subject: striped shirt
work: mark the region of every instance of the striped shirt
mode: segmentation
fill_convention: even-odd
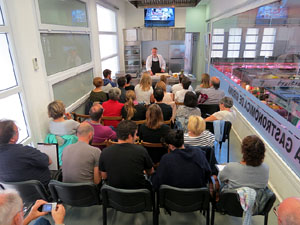
[[[209,130],[204,130],[200,135],[196,137],[192,137],[187,134],[189,133],[185,133],[184,136],[184,144],[187,144],[193,146],[205,146],[214,147],[215,135],[208,131]]]

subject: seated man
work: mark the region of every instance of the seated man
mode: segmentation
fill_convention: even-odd
[[[103,86],[105,86],[109,84],[111,84],[112,87],[116,87],[117,86],[115,82],[112,81],[111,74],[111,70],[107,69],[106,68],[103,72],[104,79],[103,80]]]
[[[85,122],[81,123],[77,131],[78,142],[70,145],[65,148],[62,158],[63,162],[62,169],[63,178],[63,182],[74,183],[87,182],[91,182],[97,184],[99,184],[101,180],[100,172],[98,167],[100,154],[101,154],[101,150],[98,148],[90,146],[89,144],[93,138],[94,130],[92,126],[89,123]]]
[[[108,139],[114,140],[118,137],[116,137],[116,132],[112,130],[109,126],[105,126],[100,123],[101,118],[103,113],[103,107],[99,104],[94,104],[91,108],[89,112],[91,119],[91,120],[87,122],[94,128],[94,132],[93,141],[95,143],[100,143],[105,141],[106,140],[110,140]]]
[[[201,89],[201,94],[206,94],[207,96],[207,100],[202,104],[218,104],[219,102],[225,95],[224,91],[219,89],[220,85],[220,81],[219,78],[215,77],[212,77],[210,81],[210,88]],[[196,91],[197,93],[197,90]]]
[[[172,93],[175,95],[177,91],[179,91],[183,89],[182,83],[182,79],[186,76],[183,75],[180,75],[179,78],[179,82],[178,84],[174,84],[172,87]],[[188,89],[189,91],[193,91],[193,90],[192,86],[189,86]]]
[[[172,107],[169,105],[162,102],[162,101],[164,97],[164,90],[161,88],[155,88],[154,93],[154,98],[156,102],[157,105],[161,108],[163,115],[163,120],[166,121],[170,120],[172,116]]]
[[[184,98],[187,91],[188,93],[189,89],[189,88],[191,84],[191,83],[190,79],[187,77],[183,77],[182,81],[181,85],[182,84],[183,89],[180,90],[175,93],[175,102],[179,102],[182,103],[184,102]]]
[[[136,140],[137,128],[136,124],[133,121],[125,120],[120,122],[117,128],[118,143],[110,146],[104,149],[101,155],[100,159],[99,166],[101,173],[103,179],[107,179],[109,185],[117,188],[130,189],[147,188],[151,189],[150,183],[146,180],[144,174],[144,170],[149,175],[153,173],[152,161],[145,148],[141,146],[133,144]]]
[[[277,213],[278,221],[278,225],[296,225],[300,224],[300,198],[295,197],[291,197],[282,201],[278,208]]]
[[[47,203],[46,201],[42,200],[37,200],[35,204],[32,207],[30,212],[24,220],[23,215],[23,205],[22,200],[19,195],[15,190],[0,190],[0,225],[27,225],[33,220],[37,219],[33,225],[44,224],[48,224],[50,225],[49,221],[43,218],[48,212],[39,212],[39,207]],[[51,215],[56,225],[63,225],[64,221],[65,213],[65,209],[62,204],[58,204],[56,208],[51,210]]]
[[[126,91],[125,87],[126,83],[126,78],[124,77],[119,77],[117,81],[118,85],[118,87],[121,91],[121,96],[120,94],[119,102],[124,103],[126,102]]]
[[[0,181],[11,182],[17,182],[31,180],[39,180],[43,185],[47,186],[50,180],[50,172],[48,166],[52,163],[50,159],[47,155],[32,147],[28,146],[24,146],[21,144],[16,144],[18,140],[19,136],[19,132],[17,127],[13,121],[9,120],[2,120],[0,123]]]
[[[160,185],[164,184],[180,188],[196,188],[205,187],[208,183],[211,172],[210,166],[206,159],[205,153],[198,148],[189,146],[184,146],[184,136],[182,130],[171,130],[165,138],[165,142],[168,146],[171,152],[162,156],[160,163],[155,173],[152,177],[152,182],[155,189],[158,189]]]

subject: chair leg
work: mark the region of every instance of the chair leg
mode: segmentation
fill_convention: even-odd
[[[211,216],[211,225],[214,225],[215,213],[215,209],[214,205],[212,205]]]
[[[227,148],[227,161],[229,164],[229,139],[228,137]]]
[[[264,225],[267,225],[268,223],[268,213],[266,213],[264,219]]]
[[[208,207],[206,217],[206,225],[209,225],[210,223],[210,204],[208,204]]]
[[[107,208],[103,205],[102,204],[103,208],[103,225],[107,225]]]

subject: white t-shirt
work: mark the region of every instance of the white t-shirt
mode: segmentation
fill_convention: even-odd
[[[231,110],[232,111],[223,110],[221,111],[219,111],[213,114],[213,117],[214,115],[217,119],[218,120],[230,121],[232,124],[235,119],[236,117],[236,112]]]
[[[176,92],[175,96],[174,100],[175,98],[175,102],[179,102],[183,103],[184,101],[185,96],[186,92],[190,91],[189,90],[183,89],[181,90]]]
[[[175,95],[177,91],[183,90],[183,87],[181,83],[177,83],[179,84],[176,84],[172,86],[172,93]],[[193,89],[191,85],[190,85],[188,89],[188,91],[193,91]]]
[[[153,93],[153,89],[151,86],[150,89],[147,91],[143,91],[139,83],[135,88],[136,100],[140,103],[150,104],[150,97]]]

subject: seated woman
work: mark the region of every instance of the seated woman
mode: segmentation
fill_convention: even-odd
[[[140,120],[145,120],[146,116],[146,109],[145,105],[141,104],[139,104],[136,100],[136,96],[134,91],[130,90],[129,89],[126,93],[126,102],[123,107],[121,113],[123,118],[127,120],[139,121]]]
[[[209,121],[222,120],[229,121],[232,123],[233,123],[236,117],[236,112],[231,109],[233,105],[233,101],[232,98],[228,97],[223,97],[220,101],[219,103],[220,111],[213,114],[205,119],[205,121]]]
[[[102,104],[104,110],[103,115],[105,117],[107,116],[112,117],[116,117],[121,116],[121,111],[124,105],[124,104],[119,102],[118,100],[119,100],[121,94],[121,90],[119,88],[115,87],[110,89],[108,94],[110,99]],[[105,120],[103,121],[105,126],[112,126],[116,128],[120,121],[114,120]]]
[[[49,129],[50,133],[58,136],[69,135],[75,135],[77,129],[80,124],[76,121],[75,121],[71,118],[71,114],[65,112],[65,107],[62,101],[58,100],[55,100],[48,105],[48,116],[52,119],[49,124]],[[66,119],[63,117],[66,116]]]
[[[180,122],[182,129],[186,132],[187,132],[187,128],[189,117],[192,115],[201,116],[201,112],[199,108],[197,106],[197,102],[198,100],[196,94],[193,94],[195,93],[189,91],[189,92],[186,93],[184,99],[184,105],[179,107],[177,110],[176,115],[176,121]]]
[[[195,188],[206,187],[211,173],[211,170],[204,153],[198,149],[194,147],[188,146],[184,146],[183,131],[179,130],[171,130],[166,136],[164,141],[169,146],[170,153],[162,156],[160,163],[155,173],[152,177],[152,182],[155,189],[159,189],[160,185],[164,184],[180,188]]]
[[[91,91],[89,99],[92,102],[99,102],[101,103],[107,101],[107,95],[106,93],[102,91],[101,87],[103,86],[103,82],[102,78],[98,77],[96,77],[93,79],[93,83],[95,87],[95,89]]]
[[[152,82],[152,80],[148,72],[147,72],[143,73],[143,74],[139,84],[136,86],[135,87],[135,91],[137,99],[138,102],[141,103],[150,104],[150,98],[153,93]]]
[[[201,90],[206,88],[210,88],[210,75],[206,73],[205,73],[201,75],[201,81],[200,85],[196,87],[195,91],[197,92],[201,92]]]
[[[269,177],[269,166],[263,163],[265,155],[265,146],[261,139],[254,135],[244,137],[241,148],[242,154],[242,160],[239,162],[231,162],[226,165],[222,171],[220,171],[219,176],[220,181],[225,185],[224,188],[230,188],[248,187],[256,189],[264,188],[267,186]]]
[[[134,92],[135,87],[134,86],[130,84],[130,82],[132,78],[130,74],[126,74],[125,78],[126,78],[125,90],[128,91],[129,90],[133,90]]]
[[[203,146],[214,147],[215,137],[210,131],[206,130],[206,123],[202,117],[193,115],[189,117],[187,128],[188,132],[184,134],[184,143],[193,146]]]
[[[139,129],[139,135],[138,135],[140,139],[141,140],[145,142],[156,143],[161,143],[161,138],[165,137],[170,130],[170,126],[163,124],[163,115],[160,107],[156,104],[151,104],[147,110],[146,115],[146,124],[142,124]],[[147,149],[150,156],[155,164],[159,162],[162,155],[166,153],[167,153],[167,149],[161,148],[153,150]]]
[[[167,83],[167,77],[165,75],[161,75],[160,77],[160,81],[163,81],[165,83],[166,87],[166,92],[171,93],[172,91],[172,86]]]

